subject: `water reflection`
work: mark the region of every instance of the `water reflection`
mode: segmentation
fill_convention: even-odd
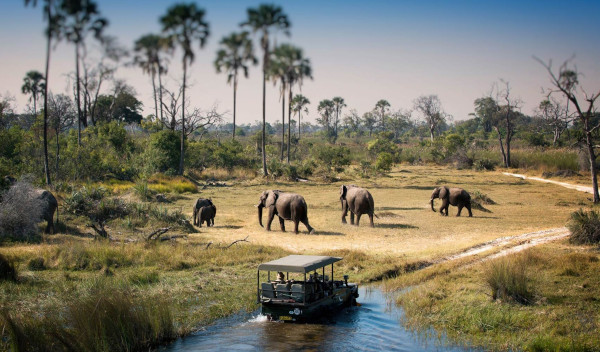
[[[465,351],[461,348],[439,346],[439,342],[431,339],[423,339],[404,329],[400,322],[402,310],[394,304],[393,297],[383,294],[377,287],[360,287],[360,296],[358,300],[361,306],[349,308],[326,320],[310,324],[293,324],[267,321],[265,317],[258,314],[240,315],[222,320],[205,330],[179,340],[161,351],[189,351],[352,351]]]

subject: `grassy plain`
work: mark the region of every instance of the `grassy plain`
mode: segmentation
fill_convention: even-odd
[[[189,182],[177,178],[177,187],[172,187],[166,178],[155,179],[161,191],[173,191],[172,202],[159,205],[171,211],[180,210],[191,219],[193,203],[197,197],[211,198],[217,207],[215,227],[203,227],[174,241],[147,243],[143,240],[154,228],[149,225],[139,229],[122,219],[108,223],[107,230],[116,240],[137,242],[114,242],[96,241],[80,235],[89,232],[84,220],[61,215],[67,223],[65,234],[46,236],[42,244],[16,244],[0,247],[0,253],[17,263],[19,282],[0,282],[0,308],[19,322],[66,309],[80,298],[96,294],[98,286],[125,292],[136,298],[168,304],[177,335],[184,334],[216,319],[238,311],[255,309],[255,269],[258,263],[291,253],[340,255],[346,258],[340,265],[340,270],[350,275],[352,281],[366,282],[402,272],[424,261],[431,261],[499,237],[564,226],[571,212],[590,203],[588,195],[554,185],[522,180],[493,172],[480,172],[433,166],[402,166],[385,176],[368,179],[355,178],[349,174],[336,183],[304,182],[267,182],[262,179],[228,180],[226,186],[200,186],[197,193],[179,193],[189,189]],[[272,225],[273,231],[268,232],[259,226],[255,205],[261,192],[267,189],[278,189],[302,194],[309,205],[309,220],[317,232],[310,236],[301,224],[299,234],[292,233],[292,222],[286,223],[287,232],[280,232],[277,219]],[[452,185],[483,193],[498,204],[485,206],[491,213],[474,210],[474,217],[455,217],[456,208],[451,207],[449,218],[430,211],[429,200],[433,188],[440,185]],[[368,227],[368,217],[362,217],[360,228],[341,224],[339,186],[345,184],[356,184],[369,189],[375,200],[376,213],[375,228]],[[141,202],[131,188],[120,182],[114,192],[127,201]],[[248,240],[227,248],[230,243],[242,239]],[[44,264],[40,269],[34,263],[41,258]],[[439,276],[443,277],[451,271],[444,268]],[[437,199],[436,208],[442,203]]]

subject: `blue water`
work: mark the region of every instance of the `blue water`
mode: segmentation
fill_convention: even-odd
[[[160,350],[181,352],[186,351],[379,351],[465,351],[469,349],[442,345],[439,339],[420,336],[408,331],[401,325],[402,309],[395,304],[393,297],[374,287],[360,287],[358,302],[362,305],[343,310],[329,320],[315,324],[295,324],[276,322],[270,322],[258,312],[240,315],[221,320],[216,324],[185,338],[179,340]]]

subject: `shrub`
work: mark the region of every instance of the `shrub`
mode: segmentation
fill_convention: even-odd
[[[570,242],[577,244],[593,244],[600,243],[600,214],[593,210],[586,212],[581,209],[571,214],[571,218],[567,226],[571,233],[570,238]]]
[[[298,170],[296,166],[290,164],[284,166],[283,171],[286,179],[290,180],[291,181],[296,181],[298,178]]]
[[[133,187],[134,191],[137,195],[142,201],[148,201],[152,200],[154,193],[150,188],[149,188],[147,180],[139,180]]]
[[[497,164],[496,162],[490,159],[486,158],[476,160],[473,164],[473,166],[476,170],[480,171],[485,170],[491,171],[495,170],[495,168]]]
[[[284,165],[279,159],[275,158],[271,158],[268,162],[267,164],[267,168],[269,173],[273,178],[277,178],[281,177],[284,173]]]
[[[486,268],[484,274],[485,282],[492,291],[492,299],[510,300],[522,304],[529,304],[533,303],[533,295],[530,289],[529,278],[527,272],[527,264],[523,257],[514,258],[504,257],[492,261]]]
[[[2,194],[2,199],[0,203],[0,242],[5,240],[30,241],[34,239],[39,233],[38,224],[42,219],[43,201],[37,198],[36,191],[29,182],[17,182]]]
[[[344,171],[344,167],[350,164],[350,151],[347,147],[341,146],[328,146],[314,146],[311,151],[313,156],[320,166],[324,168],[329,171],[342,172]]]
[[[315,162],[310,159],[303,161],[297,168],[298,175],[304,178],[306,178],[310,176],[312,176],[314,171],[317,166]]]
[[[368,178],[372,175],[374,170],[372,165],[370,161],[366,160],[362,160],[360,163],[359,168],[359,173],[362,178]]]
[[[16,266],[14,262],[8,258],[0,254],[0,281],[17,281],[17,271]]]
[[[492,205],[496,204],[498,204],[485,194],[477,190],[472,192],[471,197],[472,201],[475,201],[482,204]]]
[[[391,170],[393,163],[393,157],[390,153],[386,152],[381,152],[383,153],[378,154],[375,166],[376,169],[381,172],[388,172]]]
[[[374,158],[378,157],[382,153],[387,153],[391,155],[394,161],[398,160],[400,154],[400,150],[398,146],[390,140],[386,138],[378,138],[373,140],[372,140],[367,143],[367,149],[371,157]]]
[[[163,130],[150,136],[149,148],[147,148],[148,158],[147,162],[149,162],[152,166],[153,171],[164,172],[168,174],[174,174],[178,171],[179,165],[181,141],[179,133],[169,130]]]

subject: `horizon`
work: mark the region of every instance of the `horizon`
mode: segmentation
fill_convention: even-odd
[[[387,99],[393,110],[412,109],[412,101],[421,95],[438,94],[445,110],[456,121],[468,119],[473,109],[473,101],[489,92],[493,83],[503,79],[510,82],[513,96],[524,100],[522,112],[530,116],[544,96],[541,90],[550,86],[547,71],[533,57],[546,61],[552,58],[555,67],[574,55],[573,63],[582,74],[581,85],[591,93],[600,89],[600,53],[595,35],[600,32],[600,23],[595,19],[600,3],[554,1],[541,4],[533,1],[484,3],[473,1],[446,2],[435,1],[425,4],[376,1],[366,4],[356,1],[320,3],[316,1],[297,3],[275,1],[291,19],[290,38],[277,34],[277,43],[291,43],[302,48],[312,65],[314,80],[305,80],[301,91],[311,102],[307,121],[314,122],[317,116],[316,108],[319,101],[337,96],[344,98],[347,105],[342,116],[354,108],[361,114],[372,109],[378,100]],[[0,53],[0,94],[15,96],[17,113],[25,110],[29,97],[21,93],[23,78],[30,69],[43,72],[45,53],[41,4],[34,8],[24,6],[22,0],[1,5],[0,18],[3,29],[0,34],[3,49]],[[217,74],[213,66],[219,41],[225,35],[241,29],[238,25],[246,18],[246,9],[263,1],[236,1],[230,2],[194,2],[205,9],[211,33],[205,48],[195,47],[196,58],[189,71],[191,84],[189,91],[191,105],[206,110],[217,103],[219,112],[227,112],[225,122],[232,121],[232,89],[225,74]],[[146,33],[160,33],[159,17],[176,1],[148,4],[141,1],[120,2],[115,0],[98,1],[99,12],[110,21],[105,33],[117,37],[119,43],[131,49],[135,40]],[[260,48],[256,44],[258,35],[253,35],[255,55],[259,58],[259,64],[251,68],[249,79],[240,78],[238,90],[237,123],[248,124],[262,119]],[[74,70],[74,47],[63,41],[53,49],[50,70],[50,91],[71,95],[66,75]],[[136,90],[138,99],[143,102],[143,117],[154,112],[150,77],[136,67],[120,67],[115,77],[123,79]],[[267,82],[267,123],[281,122],[281,103],[277,86]],[[180,50],[170,60],[167,86],[173,87],[181,77]],[[577,22],[560,21],[566,13],[578,13]],[[131,15],[143,2],[144,7],[132,20]]]

